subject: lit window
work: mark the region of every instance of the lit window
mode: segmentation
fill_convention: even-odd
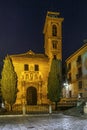
[[[52,36],[57,36],[57,27],[58,26],[54,25],[52,27]]]

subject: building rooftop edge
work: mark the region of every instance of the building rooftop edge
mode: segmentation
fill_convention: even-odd
[[[19,57],[23,58],[21,57],[30,58],[35,58],[33,57],[37,58],[35,57],[40,58],[45,58],[43,57],[48,58],[48,56],[44,54],[40,53],[35,53],[31,50],[28,51],[24,53],[18,54],[9,55],[11,56],[9,57]]]
[[[87,46],[87,42],[83,45],[72,54],[64,61],[66,62],[67,61],[74,56],[74,55]]]

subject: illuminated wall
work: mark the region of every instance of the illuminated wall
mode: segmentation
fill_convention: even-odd
[[[73,81],[76,80],[77,69],[76,62],[77,61],[73,60],[71,69],[72,73],[72,79]]]
[[[62,24],[63,18],[60,18],[59,15],[61,13],[55,12],[48,12],[46,18],[44,26],[44,31],[43,29],[44,37],[44,42],[45,40],[44,46],[45,50],[45,54],[37,54],[32,51],[31,50],[27,52],[22,54],[12,55],[11,56],[12,61],[16,72],[18,77],[18,87],[17,85],[19,92],[18,90],[16,102],[17,104],[21,104],[21,102],[24,102],[29,105],[43,104],[48,104],[49,102],[48,98],[47,97],[47,92],[48,76],[50,69],[51,62],[53,57],[55,57],[60,60],[62,60]],[[35,65],[38,66],[38,70],[35,69]],[[33,102],[36,97],[38,99],[34,102]],[[52,28],[54,25],[56,28]],[[34,95],[36,95],[35,98],[34,97],[33,99]],[[55,32],[57,33],[52,33]],[[54,30],[56,29],[56,31]],[[54,41],[56,42],[53,42]]]
[[[87,52],[85,52],[82,56],[82,68],[83,76],[86,76],[87,74]]]

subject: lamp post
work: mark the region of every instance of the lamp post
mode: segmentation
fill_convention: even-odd
[[[69,85],[66,81],[63,85],[64,85],[66,94],[66,97],[69,97]]]

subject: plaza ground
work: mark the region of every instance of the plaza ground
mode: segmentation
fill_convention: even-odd
[[[10,115],[0,116],[0,130],[87,130],[87,118],[84,116],[77,116],[79,117],[73,116],[68,116],[61,113],[57,114],[43,114],[37,115],[39,114],[31,115],[25,115],[27,116],[19,115],[13,115],[15,116]]]

